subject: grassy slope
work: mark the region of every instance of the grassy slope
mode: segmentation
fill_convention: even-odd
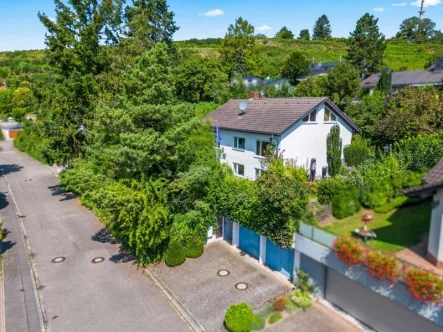
[[[284,41],[272,39],[258,41],[258,51],[261,56],[264,65],[270,76],[278,76],[281,65],[285,58],[293,51],[301,51],[310,60],[315,59],[316,62],[321,62],[338,61],[341,54],[343,57],[347,54],[345,42],[341,40],[325,41],[302,41],[294,40]],[[419,70],[423,69],[431,57],[439,56],[443,56],[443,44],[429,44],[421,45],[402,43],[403,44],[388,43],[385,58],[386,65],[398,71],[401,67],[410,70]],[[27,61],[36,65],[40,65],[44,63],[44,55],[43,51],[35,50],[30,51],[6,52],[0,52],[0,66],[5,65],[17,64],[22,61]],[[216,41],[205,43],[190,41],[180,41],[175,44],[181,49],[191,50],[204,56],[210,57],[214,57],[218,56],[218,45]]]
[[[421,234],[429,231],[431,216],[431,210],[430,201],[420,205],[398,209],[386,214],[382,214],[371,212],[376,218],[368,225],[370,229],[375,231],[377,235],[377,240],[372,240],[367,243],[374,248],[392,252],[396,252],[408,247],[414,246],[419,243]],[[362,216],[368,211],[363,211],[355,215],[333,223],[324,228],[333,233],[343,235],[351,235],[355,229],[363,227]]]

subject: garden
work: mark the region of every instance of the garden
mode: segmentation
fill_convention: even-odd
[[[251,306],[245,302],[231,305],[226,312],[224,322],[226,328],[231,332],[238,332],[259,331],[278,322],[297,310],[306,310],[312,305],[314,286],[309,281],[309,275],[301,270],[296,270],[297,280],[295,283],[295,289],[290,296],[281,296],[274,300],[274,302],[259,312],[254,314]]]

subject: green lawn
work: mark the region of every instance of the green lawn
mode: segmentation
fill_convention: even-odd
[[[391,252],[397,252],[405,248],[413,246],[420,242],[420,235],[429,231],[431,215],[431,207],[430,202],[426,202],[416,206],[401,208],[386,214],[380,214],[371,211],[375,218],[369,225],[370,229],[376,232],[377,236],[376,240],[367,241],[367,244],[372,247],[378,249]],[[363,226],[361,219],[364,214],[369,211],[363,211],[353,216],[335,222],[323,228],[333,233],[341,235],[351,235],[355,229]]]

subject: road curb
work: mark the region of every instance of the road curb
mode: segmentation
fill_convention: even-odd
[[[161,279],[157,278],[154,272],[148,267],[144,269],[145,274],[152,282],[163,294],[174,308],[182,317],[195,332],[207,332],[204,328],[182,303],[180,301],[172,291],[165,285]]]
[[[5,182],[7,186],[9,195],[12,201],[19,225],[21,233],[21,235],[25,245],[26,253],[30,267],[30,275],[32,280],[33,288],[36,300],[39,313],[39,317],[40,325],[41,332],[46,332],[46,326],[44,316],[44,312],[39,293],[37,289],[36,280],[36,272],[34,268],[34,264],[32,260],[30,255],[29,244],[27,240],[25,234],[25,230],[21,218],[21,214],[15,199],[13,192],[6,175],[1,172],[1,176],[5,179]]]

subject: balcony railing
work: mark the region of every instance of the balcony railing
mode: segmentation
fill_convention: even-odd
[[[313,241],[333,250],[334,250],[334,243],[339,235],[335,235],[315,226],[305,224],[301,222],[299,230],[299,234]],[[401,272],[400,279],[403,281],[406,276],[407,271],[412,268],[414,268],[428,272],[435,275],[441,279],[443,279],[443,276],[429,269],[426,269],[403,260],[399,258],[396,258],[399,263],[399,267]],[[372,248],[370,249],[377,250]]]

